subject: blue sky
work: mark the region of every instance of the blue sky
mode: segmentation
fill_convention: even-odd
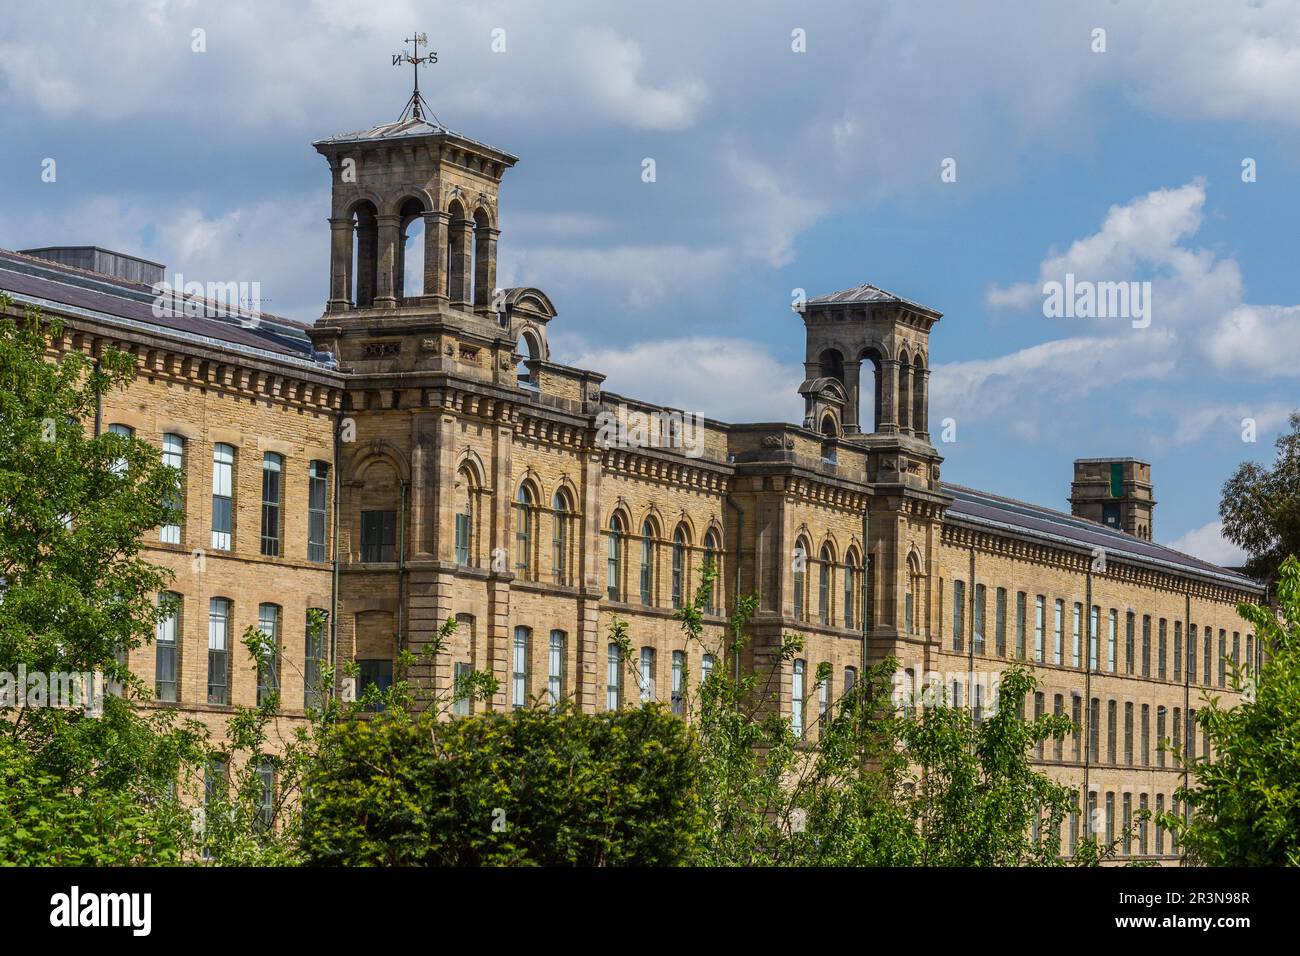
[[[555,358],[607,371],[611,389],[730,420],[799,419],[803,327],[788,306],[795,287],[816,295],[869,281],[944,311],[932,338],[932,422],[954,418],[957,441],[940,443],[946,479],[1064,508],[1073,457],[1129,454],[1153,461],[1157,539],[1223,563],[1238,557],[1217,533],[1218,487],[1242,459],[1270,460],[1300,376],[1300,270],[1294,269],[1300,112],[1300,4],[1293,2],[860,2],[780,3],[416,2],[50,2],[6,13],[0,37],[0,247],[95,243],[150,257],[191,278],[260,282],[266,308],[310,322],[319,316],[327,277],[327,173],[310,140],[397,118],[410,78],[388,62],[414,28],[428,31],[439,58],[421,84],[446,125],[521,156],[502,186],[501,282],[542,287],[559,307],[551,342]],[[1152,326],[1136,330],[1124,319],[1045,319],[1040,286],[1065,272],[1096,281],[1152,281]],[[1257,421],[1258,443],[1242,442],[1242,418]],[[57,181],[41,182],[43,159],[56,159]],[[1257,182],[1241,181],[1245,157],[1257,162]],[[656,160],[656,182],[640,179],[645,157]],[[944,159],[956,160],[956,182],[940,180]],[[1095,29],[1105,29],[1106,51],[1093,51]]]

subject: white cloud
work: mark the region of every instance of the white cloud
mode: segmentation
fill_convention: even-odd
[[[1223,537],[1221,521],[1215,520],[1203,526],[1191,530],[1167,545],[1174,549],[1220,566],[1229,567],[1239,567],[1247,560],[1244,551]]]
[[[687,337],[644,342],[626,347],[583,349],[565,360],[578,367],[598,369],[608,375],[604,386],[613,392],[732,422],[757,421],[802,421],[802,404],[797,389],[802,380],[802,365],[782,363],[765,350],[749,341],[712,337]]]
[[[707,97],[704,84],[693,77],[682,78],[669,87],[656,87],[645,82],[642,77],[646,58],[639,44],[620,36],[610,27],[584,27],[574,32],[572,56],[568,58],[593,102],[601,106],[607,117],[637,127],[652,130],[682,130],[692,125]]]

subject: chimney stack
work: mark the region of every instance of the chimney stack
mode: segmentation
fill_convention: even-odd
[[[1072,515],[1094,521],[1146,540],[1152,540],[1154,499],[1149,463],[1128,457],[1076,459],[1070,499]]]

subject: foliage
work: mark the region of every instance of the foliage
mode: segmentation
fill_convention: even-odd
[[[1223,487],[1220,510],[1225,538],[1244,549],[1250,555],[1245,567],[1248,573],[1261,579],[1269,580],[1288,556],[1300,554],[1300,412],[1292,412],[1289,417],[1290,431],[1276,440],[1277,456],[1272,469],[1253,462],[1243,462]]]
[[[1278,611],[1252,604],[1239,604],[1238,613],[1254,628],[1257,640],[1267,651],[1263,665],[1254,677],[1232,665],[1232,688],[1245,696],[1234,708],[1223,708],[1216,694],[1196,714],[1209,739],[1213,758],[1189,761],[1186,754],[1176,754],[1189,774],[1189,786],[1177,792],[1192,812],[1190,821],[1172,813],[1163,814],[1162,823],[1178,834],[1189,862],[1220,866],[1300,866],[1300,561],[1290,556],[1281,564],[1276,587]]]
[[[308,863],[374,865],[674,865],[691,859],[697,827],[696,758],[691,732],[682,721],[653,706],[587,716],[566,702],[553,709],[537,706],[449,720],[394,711],[370,720],[343,721],[333,726],[322,742],[319,759],[309,775],[304,811],[303,845]]]
[[[728,627],[733,674],[718,666],[700,683],[693,709],[699,729],[701,760],[701,802],[706,822],[698,862],[710,865],[966,866],[1092,864],[1113,854],[1115,847],[1084,838],[1071,859],[1061,858],[1058,834],[1066,815],[1077,810],[1077,794],[1033,768],[1029,755],[1039,742],[1071,733],[1074,724],[1066,717],[1050,715],[1026,721],[1015,707],[994,708],[977,721],[968,709],[949,706],[944,700],[900,701],[893,690],[897,662],[891,659],[869,668],[815,728],[816,742],[795,736],[791,719],[780,714],[772,675],[733,666],[745,649],[745,629],[758,603],[753,597],[741,597]],[[716,573],[707,566],[692,604],[677,614],[689,642],[702,642],[704,608]],[[1036,679],[1016,666],[1001,674],[1000,698],[1021,702],[1036,689]],[[787,666],[802,651],[802,638],[787,633],[772,654],[777,666]],[[820,669],[812,686],[831,675]],[[1032,824],[1040,823],[1037,840]]]
[[[179,472],[163,466],[157,450],[138,440],[88,428],[104,396],[126,384],[134,374],[134,358],[110,348],[94,359],[76,350],[52,354],[63,329],[31,308],[20,319],[0,319],[0,672],[11,675],[0,734],[1,842],[7,862],[21,864],[72,862],[173,862],[188,832],[188,819],[168,793],[182,766],[202,754],[202,727],[164,713],[141,713],[135,703],[150,692],[123,666],[124,651],[151,641],[159,611],[156,597],[169,581],[167,572],[148,563],[141,553],[145,533],[178,516],[169,506],[179,486]],[[80,706],[20,706],[19,672],[46,676],[101,673],[110,688],[99,717]],[[13,302],[0,295],[0,312],[10,312]]]

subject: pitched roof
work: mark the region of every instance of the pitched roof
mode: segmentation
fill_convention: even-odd
[[[266,353],[266,357],[303,361],[325,368],[324,363],[318,362],[305,324],[276,315],[229,308],[221,303],[192,296],[181,296],[179,306],[155,311],[156,293],[147,285],[10,251],[0,249],[0,289],[19,301],[73,315],[79,314],[108,323],[136,327],[193,340],[206,339],[239,351]],[[202,314],[184,315],[187,303]]]
[[[807,305],[843,305],[889,303],[906,305],[937,316],[942,314],[934,309],[868,283],[852,288],[816,297],[808,301]]]
[[[1263,585],[1254,579],[1183,553],[1089,520],[1036,505],[953,484],[943,483],[943,491],[953,497],[953,503],[947,510],[946,519],[1039,539],[1049,543],[1071,545],[1089,551],[1100,547],[1108,557],[1162,570],[1189,575],[1253,592],[1263,592]]]

